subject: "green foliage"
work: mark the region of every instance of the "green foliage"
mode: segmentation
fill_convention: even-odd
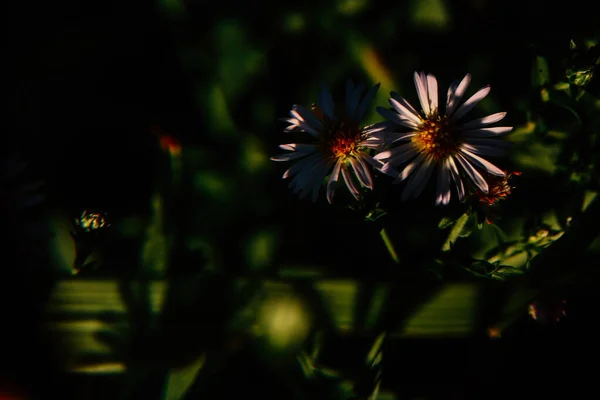
[[[450,223],[448,219],[444,219],[437,225],[441,230],[451,226],[452,227],[442,247],[442,251],[450,251],[458,239],[470,236],[477,224],[477,219],[475,214],[471,211],[467,211],[456,220]]]
[[[595,76],[597,67],[600,63],[600,46],[597,40],[589,40],[584,43],[576,44],[574,40],[570,40],[570,47],[571,52],[570,65],[566,71],[566,77],[569,82],[580,87],[585,87],[591,83]],[[600,95],[600,92],[596,91],[596,95]]]
[[[495,270],[492,274],[492,278],[499,280],[504,280],[509,279],[514,276],[519,276],[523,275],[525,271],[521,269],[512,267],[510,266],[500,266],[499,268]]]
[[[165,398],[211,398],[217,381],[225,391],[240,379],[255,380],[272,390],[258,393],[262,398],[376,399],[380,393],[399,389],[381,370],[395,365],[381,361],[389,355],[387,343],[412,338],[470,336],[494,319],[512,322],[526,314],[532,276],[536,276],[536,290],[559,282],[567,273],[573,286],[591,271],[598,247],[597,207],[600,190],[599,40],[590,37],[553,39],[556,25],[507,2],[453,2],[440,0],[376,3],[361,0],[273,5],[263,9],[247,2],[203,4],[173,0],[163,0],[156,5],[164,28],[172,40],[174,71],[144,82],[141,97],[154,92],[161,78],[167,86],[181,84],[180,98],[160,93],[137,111],[166,130],[181,141],[180,151],[165,149],[162,135],[148,146],[128,150],[128,164],[142,163],[145,170],[158,170],[145,200],[134,199],[122,188],[105,208],[117,208],[112,246],[98,246],[107,260],[100,268],[82,268],[78,282],[101,277],[118,283],[119,295],[107,295],[94,284],[88,290],[63,290],[62,296],[118,303],[119,315],[102,315],[101,343],[126,366],[128,374],[123,385],[126,398],[157,372]],[[356,203],[339,178],[334,205],[326,204],[323,186],[315,204],[292,193],[282,176],[289,165],[270,162],[279,144],[302,142],[308,135],[287,131],[279,118],[286,118],[295,103],[308,106],[319,101],[317,90],[322,82],[331,88],[337,105],[347,77],[366,86],[382,84],[365,116],[367,124],[381,121],[375,106],[388,107],[389,92],[395,91],[417,106],[412,73],[423,70],[438,76],[442,104],[451,81],[469,72],[473,79],[464,99],[489,82],[493,90],[472,112],[474,118],[506,110],[505,126],[510,126],[508,157],[497,160],[500,169],[521,174],[497,202],[487,202],[465,174],[466,197],[460,202],[454,188],[449,206],[434,206],[435,179],[431,179],[420,198],[403,201],[401,193],[406,181],[392,185],[393,178],[375,172],[373,190],[363,190],[361,200]],[[66,218],[60,215],[50,244],[61,269],[70,273],[75,251],[88,262],[93,252],[65,234]],[[497,299],[500,317],[480,304],[478,295],[487,291],[488,285],[499,285],[512,295]],[[85,196],[65,195],[65,203],[103,202],[96,190]],[[341,350],[330,350],[349,337],[364,345]],[[520,34],[495,35],[512,24],[522,27]],[[110,182],[87,180],[72,187],[104,186]],[[109,306],[82,302],[79,307],[89,312]],[[343,354],[358,362],[352,365],[337,361]],[[60,297],[56,307],[78,307]],[[114,163],[111,155],[102,154],[107,170]],[[161,279],[162,291],[155,289],[154,279]],[[507,14],[512,20],[487,17]]]
[[[550,74],[547,62],[545,58],[541,56],[536,56],[534,59],[532,69],[532,86],[535,88],[543,87],[550,83]]]
[[[483,260],[479,260],[474,262],[469,266],[468,271],[475,275],[475,276],[489,278],[498,268],[493,264],[487,261]]]

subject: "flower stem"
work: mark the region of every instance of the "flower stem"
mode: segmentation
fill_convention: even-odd
[[[395,263],[399,265],[400,261],[393,244],[386,231],[385,227],[383,227],[380,232],[380,234],[389,253]]]
[[[450,251],[452,246],[456,241],[462,232],[469,218],[469,213],[465,212],[454,224],[447,238],[442,247],[442,251]]]

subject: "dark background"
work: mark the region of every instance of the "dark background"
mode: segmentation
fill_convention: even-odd
[[[414,101],[411,71],[425,69],[439,77],[442,87],[468,71],[474,75],[473,86],[493,85],[492,109],[509,111],[510,124],[522,125],[531,106],[531,59],[536,55],[546,56],[553,72],[560,71],[571,38],[590,38],[597,21],[588,1],[570,1],[549,6],[549,2],[445,1],[449,22],[445,30],[416,24],[411,16],[414,3],[399,1],[370,1],[354,14],[337,13],[335,2],[250,2],[225,0],[220,2],[182,1],[184,12],[175,12],[163,2],[137,1],[95,3],[71,1],[35,3],[11,2],[7,12],[8,50],[3,58],[8,66],[6,98],[5,143],[19,147],[46,183],[50,208],[74,217],[85,207],[106,210],[115,222],[130,215],[148,215],[150,194],[164,183],[164,156],[152,131],[155,126],[207,158],[195,161],[205,170],[224,177],[229,188],[224,196],[192,195],[193,185],[185,186],[185,208],[202,207],[200,232],[216,237],[212,244],[223,269],[241,274],[244,246],[258,228],[273,229],[281,238],[271,264],[323,264],[332,274],[366,279],[394,274],[376,230],[347,235],[359,225],[342,210],[298,201],[279,178],[283,171],[279,165],[267,165],[253,176],[239,163],[247,138],[256,139],[265,155],[276,154],[282,127],[277,118],[285,116],[293,103],[309,103],[321,80],[338,86],[349,76],[369,82],[373,77],[349,53],[347,41],[358,35],[371,44],[406,96]],[[486,337],[464,343],[450,340],[402,342],[390,351],[385,383],[398,391],[399,398],[503,398],[528,395],[535,399],[559,392],[570,397],[592,388],[597,297],[573,286],[561,294],[569,299],[570,315],[561,325],[541,325],[523,317],[502,341],[490,342]],[[70,378],[49,374],[43,349],[32,345],[20,371],[36,364],[26,382],[33,385],[39,380],[64,394],[73,388]],[[115,244],[101,275],[119,275],[138,260],[135,245]],[[419,243],[416,249],[406,249],[405,257],[418,265],[420,251],[439,246],[423,240],[424,230],[395,227],[396,240]],[[233,127],[222,122],[209,88],[222,84]],[[255,71],[247,74],[242,67],[248,48],[261,56]],[[296,32],[285,27],[294,12],[304,16],[304,28]],[[421,217],[402,215],[406,227],[418,225]],[[237,370],[237,379],[262,382]],[[370,250],[358,254],[346,251],[360,245]],[[18,277],[31,279],[31,272],[17,272]],[[341,361],[352,342],[338,352]],[[232,20],[239,31],[226,30]],[[396,88],[381,88],[383,97]],[[181,228],[187,232],[195,229],[191,225]],[[29,319],[25,310],[18,318]],[[523,204],[532,196],[521,196]]]

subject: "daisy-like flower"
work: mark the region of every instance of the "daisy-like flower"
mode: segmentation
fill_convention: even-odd
[[[515,171],[506,173],[503,177],[499,176],[487,175],[486,180],[488,184],[488,191],[486,194],[477,188],[473,191],[472,195],[480,204],[487,206],[494,206],[500,201],[506,199],[512,192],[515,187],[510,184],[510,181],[513,176],[520,176],[522,172]]]
[[[313,203],[317,200],[321,186],[328,174],[326,194],[328,202],[332,203],[336,186],[341,174],[343,180],[350,193],[358,200],[361,195],[361,186],[373,190],[372,167],[381,168],[383,163],[373,158],[369,153],[371,149],[379,149],[384,143],[382,131],[388,126],[384,123],[365,126],[360,124],[366,113],[369,105],[379,88],[379,83],[364,94],[364,88],[349,81],[346,87],[346,99],[345,106],[341,113],[336,113],[331,93],[325,86],[319,92],[319,102],[310,109],[295,104],[290,112],[290,117],[281,120],[290,124],[284,131],[289,132],[305,132],[313,138],[312,143],[291,143],[278,146],[291,152],[270,157],[274,161],[299,160],[284,173],[283,178],[294,177],[288,186],[302,198],[311,192]]]
[[[489,85],[481,89],[460,105],[471,79],[470,73],[466,75],[460,82],[456,81],[448,89],[444,114],[439,108],[437,80],[433,75],[415,72],[414,79],[422,110],[418,111],[402,97],[392,91],[389,101],[394,110],[378,107],[377,111],[394,124],[409,128],[410,132],[398,133],[388,133],[389,143],[402,142],[398,146],[379,153],[373,158],[386,161],[382,170],[408,163],[398,176],[398,182],[409,178],[401,199],[416,198],[421,194],[433,171],[437,169],[437,189],[436,204],[448,204],[451,197],[451,180],[456,187],[459,201],[465,197],[465,186],[472,182],[482,193],[488,193],[490,187],[478,169],[495,176],[505,176],[503,171],[481,156],[504,156],[509,143],[497,138],[511,131],[513,127],[488,127],[504,118],[506,113],[502,112],[467,122],[459,122],[480,101],[491,91]]]
[[[482,173],[488,185],[488,192],[484,193],[478,187],[473,187],[469,197],[477,211],[478,221],[484,221],[490,224],[498,217],[496,207],[500,201],[504,200],[510,196],[515,188],[511,183],[513,176],[520,176],[522,172],[516,171],[505,171],[505,176],[496,176],[486,173]]]

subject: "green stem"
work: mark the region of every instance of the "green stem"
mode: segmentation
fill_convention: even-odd
[[[466,212],[455,222],[447,238],[442,247],[442,251],[449,251],[454,243],[462,232],[466,223],[469,218],[469,214],[470,213]]]
[[[392,242],[387,233],[386,229],[383,227],[380,232],[380,234],[389,253],[393,260],[396,264],[399,264],[400,262],[399,258]]]

